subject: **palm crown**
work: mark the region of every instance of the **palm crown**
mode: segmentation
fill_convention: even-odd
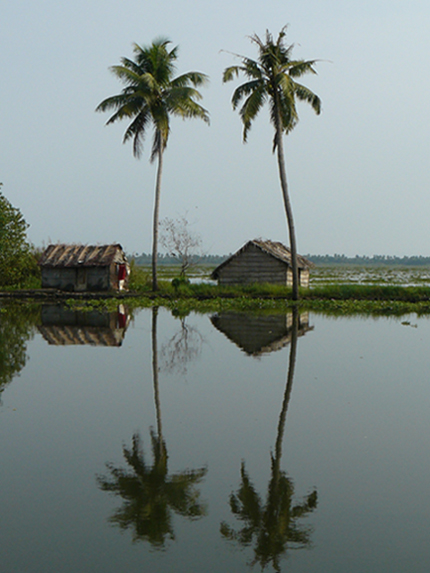
[[[95,110],[99,111],[116,110],[107,122],[107,125],[125,118],[132,119],[124,135],[123,142],[133,139],[133,152],[136,157],[140,157],[143,147],[144,136],[148,126],[152,123],[154,131],[151,162],[159,152],[165,149],[170,131],[170,114],[186,118],[199,117],[208,123],[209,119],[208,113],[198,102],[202,97],[196,87],[207,83],[207,75],[197,72],[189,72],[173,78],[178,48],[167,49],[171,41],[160,37],[149,46],[144,47],[134,44],[135,59],[121,58],[122,65],[111,66],[110,70],[125,86],[121,93],[103,100]]]
[[[296,99],[309,103],[318,115],[321,110],[321,99],[309,89],[295,80],[307,73],[316,73],[314,66],[316,60],[292,60],[292,52],[294,45],[285,46],[286,26],[280,32],[275,43],[270,32],[266,31],[265,42],[256,34],[250,37],[251,41],[256,44],[259,52],[257,61],[241,55],[242,64],[225,68],[222,81],[227,82],[242,74],[250,80],[235,89],[232,98],[233,109],[236,109],[243,102],[239,112],[244,126],[243,138],[246,142],[251,124],[263,106],[267,102],[270,108],[270,119],[276,131],[279,116],[283,133],[289,133],[299,121],[296,106]],[[277,138],[275,133],[274,151],[277,145]]]

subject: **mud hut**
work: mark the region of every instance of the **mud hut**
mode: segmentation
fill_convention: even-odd
[[[218,266],[212,273],[211,278],[218,281],[222,285],[228,285],[257,283],[268,283],[292,286],[292,276],[291,253],[289,249],[281,243],[267,240],[255,239],[247,242],[244,246]],[[309,270],[314,264],[302,256],[297,254],[299,278],[299,285],[303,287],[309,287]]]
[[[122,290],[127,288],[130,267],[124,252],[120,244],[92,246],[84,245],[51,244],[44,251],[39,262],[42,280],[42,288],[53,288],[68,291],[97,291]]]

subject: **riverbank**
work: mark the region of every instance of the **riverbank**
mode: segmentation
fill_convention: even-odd
[[[309,310],[337,315],[353,314],[380,315],[399,315],[411,313],[430,314],[430,287],[413,287],[366,285],[329,285],[301,290],[299,302],[291,301],[291,289],[274,285],[256,285],[227,287],[205,284],[181,284],[175,288],[170,282],[164,281],[160,283],[160,290],[154,293],[148,288],[127,292],[67,292],[50,289],[20,290],[0,292],[0,299],[6,301],[20,301],[61,304],[84,309],[112,309],[122,303],[132,308],[159,306],[166,307],[179,314],[186,314],[191,311],[202,312],[239,311],[266,312],[285,312],[295,306],[302,310]]]

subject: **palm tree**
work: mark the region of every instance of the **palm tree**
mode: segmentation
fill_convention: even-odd
[[[153,290],[158,290],[157,271],[159,209],[163,156],[170,132],[170,116],[179,116],[183,118],[200,118],[209,123],[209,114],[198,102],[202,97],[196,87],[205,84],[209,78],[204,74],[193,71],[174,77],[178,47],[169,49],[170,41],[164,38],[158,38],[148,46],[141,46],[134,44],[135,59],[121,58],[122,65],[111,66],[110,70],[125,86],[120,94],[105,99],[97,106],[96,111],[116,110],[106,123],[108,125],[125,118],[131,120],[124,134],[123,143],[133,139],[133,155],[139,159],[143,149],[143,143],[148,127],[152,124],[154,134],[150,161],[158,160],[155,191],[153,222],[152,269]]]
[[[298,116],[295,99],[309,103],[318,115],[321,110],[321,102],[318,96],[309,89],[295,80],[307,73],[316,73],[314,66],[316,60],[292,60],[293,45],[286,46],[285,42],[286,26],[281,30],[275,44],[271,34],[267,30],[265,41],[255,34],[249,38],[258,47],[258,59],[254,60],[244,56],[235,55],[241,59],[241,64],[228,67],[224,70],[223,81],[227,82],[242,74],[249,80],[236,88],[232,97],[233,110],[241,104],[239,113],[243,123],[243,139],[245,143],[253,121],[265,103],[269,103],[270,113],[270,121],[274,128],[273,152],[277,151],[279,174],[285,209],[288,223],[293,277],[293,299],[298,300],[298,282],[297,250],[294,223],[287,182],[283,145],[283,133],[288,134],[298,123]]]

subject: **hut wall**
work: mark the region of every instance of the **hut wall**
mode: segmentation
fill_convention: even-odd
[[[53,288],[66,291],[102,291],[109,290],[110,286],[109,267],[57,267],[53,268],[45,267],[41,267],[42,284],[42,288]]]
[[[74,268],[56,268],[42,267],[41,270],[42,288],[54,288],[67,291],[75,291],[76,271]]]
[[[284,263],[265,253],[255,246],[251,245],[250,247],[235,257],[231,259],[229,263],[219,270],[218,275],[219,284],[238,284],[262,282],[285,285],[287,280],[287,267]]]
[[[95,291],[105,291],[110,289],[111,285],[109,271],[109,267],[106,266],[102,267],[89,267],[86,269],[87,273],[87,286],[86,290]]]
[[[307,288],[309,287],[309,282],[310,274],[309,269],[299,269],[299,282],[300,286]]]

